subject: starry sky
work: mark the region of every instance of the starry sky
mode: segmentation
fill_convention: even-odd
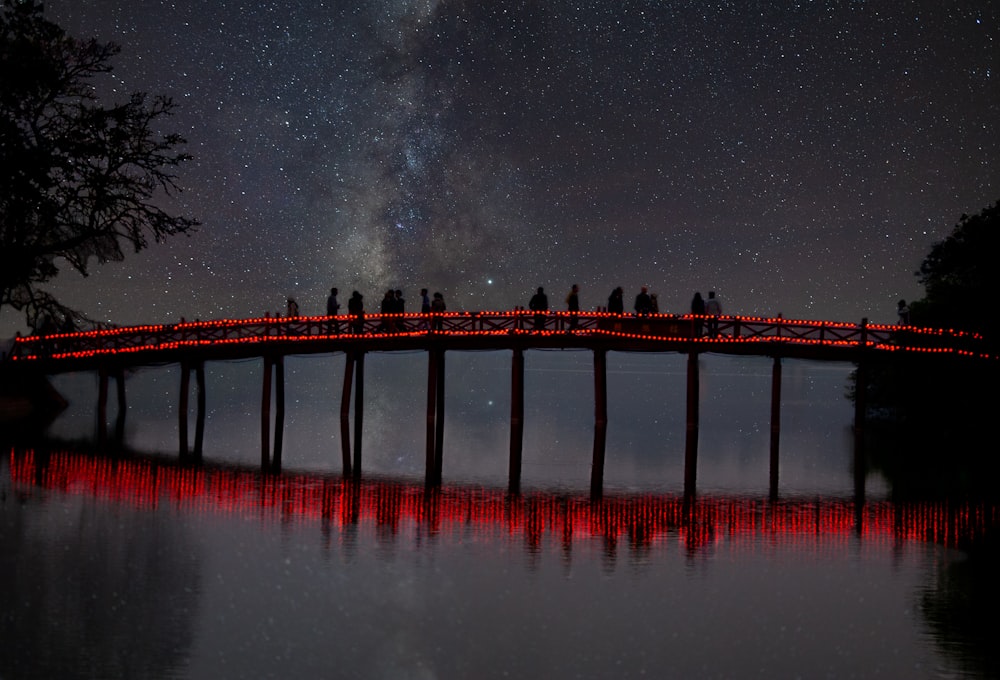
[[[195,235],[179,236],[82,278],[70,270],[49,288],[93,318],[122,324],[262,315],[284,309],[286,296],[295,296],[304,314],[320,314],[330,286],[362,292],[371,311],[386,288],[402,288],[413,311],[421,286],[444,293],[450,309],[506,309],[525,304],[536,286],[545,286],[556,309],[576,282],[583,310],[606,304],[612,287],[623,285],[628,306],[641,284],[659,295],[661,311],[686,312],[694,291],[718,290],[726,313],[894,323],[896,299],[922,296],[914,273],[933,243],[947,235],[963,213],[974,213],[1000,199],[1000,5],[993,0],[848,0],[801,2],[441,0],[259,0],[48,0],[45,15],[75,35],[121,44],[113,75],[97,84],[104,98],[121,98],[136,90],[172,96],[180,108],[165,126],[185,136],[194,159],[180,169],[181,195],[164,204],[203,223]]]

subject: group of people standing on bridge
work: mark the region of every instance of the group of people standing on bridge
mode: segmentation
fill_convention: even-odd
[[[691,304],[691,314],[699,316],[708,316],[708,329],[710,337],[715,337],[718,332],[718,318],[722,313],[722,308],[721,303],[717,297],[715,291],[709,291],[707,300],[702,298],[700,292],[695,292]],[[698,323],[698,329],[700,332],[700,320]]]
[[[394,316],[406,314],[406,302],[402,290],[389,288],[384,294],[379,307],[380,318],[378,331],[393,333],[409,330],[405,320]],[[717,328],[717,317],[722,314],[722,306],[714,291],[709,291],[707,299],[703,299],[700,292],[695,293],[691,303],[690,314],[711,317],[708,322],[709,332],[714,335]],[[347,314],[352,318],[348,327],[351,333],[364,333],[364,298],[356,289],[347,301]],[[647,316],[661,313],[656,293],[650,294],[647,286],[642,286],[634,300],[633,309],[636,316]],[[543,286],[539,286],[527,305],[534,314],[534,329],[544,329],[546,315],[549,310],[549,302]],[[426,287],[420,290],[420,313],[426,315],[439,315],[447,310],[443,294],[436,291],[431,298]],[[329,331],[335,334],[340,332],[341,305],[338,298],[339,290],[333,286],[326,302],[326,315],[332,317]],[[580,290],[579,284],[572,284],[565,301],[567,310],[570,314],[568,325],[569,330],[577,329],[580,306],[579,296]],[[598,307],[599,311],[621,315],[625,314],[623,288],[619,286],[611,291],[605,308]],[[294,298],[288,297],[287,316],[291,318],[299,317],[299,307]],[[431,328],[437,330],[442,329],[442,319],[433,316],[430,320],[424,322],[423,329]]]
[[[401,289],[387,289],[380,304],[379,312],[383,317],[378,328],[382,332],[400,332],[406,330],[405,324],[400,320],[390,316],[406,314],[406,302]],[[365,313],[363,295],[354,289],[347,303],[347,313],[353,318],[349,326],[352,333],[364,333],[364,317]],[[446,311],[446,305],[442,292],[436,292],[429,298],[428,289],[424,288],[420,290],[421,307],[420,314],[440,314]],[[326,303],[326,315],[332,317],[340,316],[341,306],[338,299],[339,292],[338,288],[332,287]],[[330,333],[340,333],[339,323],[335,317],[331,322]],[[442,323],[440,318],[434,318],[431,327],[440,331]]]
[[[691,305],[691,315],[709,316],[709,329],[712,336],[716,333],[718,325],[717,317],[722,316],[722,304],[714,291],[709,291],[707,300],[702,297],[700,292],[695,292]],[[637,316],[647,316],[660,313],[658,298],[656,293],[649,293],[647,286],[642,286],[634,301],[633,310]],[[534,312],[535,329],[544,329],[545,314],[549,309],[548,299],[543,287],[539,286],[529,302],[528,309]],[[571,330],[577,327],[578,320],[576,315],[579,311],[579,284],[573,284],[566,298],[566,310],[572,314],[568,323]],[[624,314],[624,290],[619,286],[611,291],[605,311],[611,314]]]

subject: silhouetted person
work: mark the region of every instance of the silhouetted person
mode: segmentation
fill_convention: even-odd
[[[340,305],[337,298],[339,292],[337,288],[332,287],[326,303],[326,312],[327,316],[334,317],[339,315]],[[340,334],[339,323],[336,319],[330,321],[328,328],[328,332],[332,334]]]
[[[299,307],[297,303],[294,298],[290,297],[287,300],[287,316],[291,318],[299,316]]]
[[[545,320],[546,313],[548,309],[548,301],[544,291],[543,287],[539,286],[535,295],[530,299],[528,307],[532,311],[536,312],[534,319],[534,330],[544,330]]]
[[[900,299],[897,305],[898,325],[905,326],[910,325],[910,309],[904,299]]]
[[[704,300],[699,292],[696,292],[691,302],[691,314],[698,315],[704,315],[706,312],[706,308]]]
[[[395,293],[393,289],[387,289],[380,304],[380,311],[382,318],[379,326],[379,330],[385,332],[391,332],[393,329],[393,322],[389,316],[394,313],[396,304],[395,299]]]
[[[446,305],[442,293],[438,292],[434,292],[433,299],[430,305],[430,313],[434,315],[433,324],[434,330],[442,330],[443,326],[443,323],[440,315],[446,311]]]
[[[363,297],[356,289],[352,294],[348,301],[348,313],[356,318],[353,325],[354,333],[359,334],[364,332],[364,314]]]
[[[650,295],[650,312],[653,314],[659,314],[660,312],[658,301],[658,296],[655,292]]]
[[[691,302],[691,315],[704,316],[706,308],[704,300],[699,292],[695,292]],[[693,320],[694,336],[699,338],[702,334],[703,320],[699,318]]]
[[[394,296],[394,306],[393,304],[394,313],[401,315],[405,313],[405,301],[401,289],[396,289]],[[393,329],[397,331],[405,331],[407,327],[404,319],[401,317],[393,321]]]
[[[624,314],[623,293],[623,289],[620,287],[616,287],[611,293],[608,300],[608,312],[614,314]]]
[[[570,314],[569,325],[569,329],[571,330],[576,328],[578,323],[579,303],[578,295],[579,291],[579,288],[577,284],[573,284],[566,300],[567,304],[567,309]]]
[[[431,311],[431,301],[426,288],[422,288],[420,291],[420,312],[424,317],[421,328],[426,329],[430,329],[430,321],[428,316]]]
[[[714,291],[709,291],[708,298],[705,302],[705,313],[711,317],[708,323],[710,336],[715,337],[718,332],[718,318],[722,313],[722,307]]]
[[[636,296],[634,304],[634,309],[637,315],[641,316],[650,315],[652,308],[652,301],[647,291],[648,290],[646,286],[642,286],[640,293]]]

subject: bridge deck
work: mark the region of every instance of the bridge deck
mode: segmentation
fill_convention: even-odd
[[[731,316],[722,317],[659,315],[642,316],[586,313],[551,312],[541,315],[519,310],[508,312],[453,312],[437,315],[406,314],[327,317],[263,318],[240,320],[194,321],[168,325],[147,325],[43,336],[17,337],[8,359],[31,364],[48,373],[80,370],[103,364],[126,366],[189,360],[225,360],[256,356],[322,353],[345,351],[394,351],[420,349],[468,350],[554,348],[657,352],[707,352],[848,361],[903,352],[992,359],[981,336],[961,331],[856,323]]]

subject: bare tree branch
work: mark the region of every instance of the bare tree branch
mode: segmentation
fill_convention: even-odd
[[[23,310],[33,326],[46,314],[69,320],[81,318],[36,286],[51,280],[59,271],[56,261],[62,259],[86,276],[92,262],[122,261],[129,246],[135,253],[174,234],[188,233],[199,224],[191,218],[171,215],[157,205],[157,200],[180,191],[174,170],[192,157],[178,149],[187,142],[179,135],[158,133],[159,122],[173,113],[174,103],[167,97],[135,93],[127,101],[106,106],[97,101],[91,79],[111,71],[110,60],[121,51],[117,44],[75,39],[44,18],[42,6],[30,0],[4,0],[0,14],[0,304]]]

